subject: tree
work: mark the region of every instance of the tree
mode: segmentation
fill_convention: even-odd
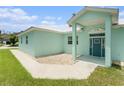
[[[12,44],[13,47],[18,41],[18,39],[16,35],[15,34],[11,34],[9,38],[10,39],[10,43]]]

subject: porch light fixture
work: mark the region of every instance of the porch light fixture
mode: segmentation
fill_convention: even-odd
[[[81,27],[81,31],[85,31],[85,28],[83,27]]]

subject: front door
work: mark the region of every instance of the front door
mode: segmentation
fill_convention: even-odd
[[[101,38],[93,38],[93,56],[96,56],[101,57]]]
[[[89,48],[89,54],[93,56],[104,57],[105,57],[105,34],[103,33],[100,33],[96,34],[90,34],[90,48],[89,46],[90,50]]]

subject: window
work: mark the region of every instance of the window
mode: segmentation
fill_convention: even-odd
[[[68,39],[68,44],[72,44],[72,36],[69,36]]]
[[[26,36],[26,44],[28,44],[28,36]]]
[[[94,44],[100,44],[100,39],[98,38],[99,39],[94,39]]]
[[[72,36],[68,36],[68,44],[72,44]],[[77,43],[78,46],[78,36],[76,37]]]
[[[22,43],[22,36],[21,38],[21,45]]]
[[[90,34],[90,37],[99,36],[105,36],[105,33],[101,33],[97,34]]]
[[[77,42],[76,40],[78,46],[78,35],[76,38]]]

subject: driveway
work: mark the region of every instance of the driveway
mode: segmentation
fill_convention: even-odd
[[[40,63],[35,60],[34,59],[34,58],[27,54],[19,50],[11,50],[11,51],[13,54],[19,61],[27,71],[31,74],[33,78],[51,79],[87,79],[90,75],[95,69],[98,65],[96,64],[83,61],[79,61],[74,64],[67,65],[65,64],[48,64]]]

